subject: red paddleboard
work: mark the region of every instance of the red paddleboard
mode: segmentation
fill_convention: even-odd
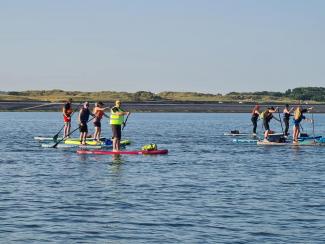
[[[103,155],[114,155],[119,154],[138,155],[153,155],[164,154],[168,154],[168,150],[167,149],[162,149],[164,150],[147,150],[129,151],[112,151],[94,150],[77,150],[77,153],[80,154],[86,154]]]

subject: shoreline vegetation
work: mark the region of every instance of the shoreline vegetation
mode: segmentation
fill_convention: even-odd
[[[283,92],[270,92],[266,91],[258,92],[231,92],[225,95],[219,94],[200,93],[192,92],[165,92],[155,93],[144,91],[139,91],[134,93],[109,91],[93,92],[68,91],[58,90],[41,90],[0,92],[0,111],[57,111],[61,110],[62,104],[67,98],[72,98],[75,105],[87,100],[91,103],[102,101],[108,106],[112,105],[115,100],[120,99],[129,110],[141,112],[250,112],[253,105],[257,103],[262,105],[262,108],[271,105],[277,105],[281,106],[287,103],[291,105],[304,104],[312,105],[316,108],[314,112],[325,112],[325,88],[321,87],[301,87]]]

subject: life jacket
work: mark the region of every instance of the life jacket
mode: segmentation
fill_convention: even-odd
[[[260,114],[260,119],[267,120],[265,121],[270,121],[271,120],[273,116],[272,113],[270,113],[268,109],[264,111]]]
[[[268,112],[268,110],[264,110],[266,111],[261,112],[259,116],[259,117],[262,121],[264,118],[264,116],[265,118]]]
[[[104,114],[105,113],[101,110],[97,110],[96,108],[94,108],[93,113],[95,114],[96,118],[96,119],[101,120]]]
[[[299,120],[301,118],[302,114],[300,110],[300,109],[297,108],[294,113],[294,118],[295,120]]]
[[[113,125],[122,125],[124,122],[124,115],[117,115],[117,113],[118,112],[125,112],[123,110],[117,107],[113,107],[111,110],[110,120],[110,124]],[[114,108],[118,110],[116,112],[113,111]]]
[[[153,150],[157,150],[158,149],[157,145],[152,143],[153,144],[148,144],[143,146],[142,149],[143,150],[149,151]]]

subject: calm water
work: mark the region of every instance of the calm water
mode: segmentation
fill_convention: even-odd
[[[80,156],[70,149],[42,149],[32,138],[38,135],[54,135],[62,125],[60,113],[0,113],[1,138],[0,177],[0,243],[20,242],[87,243],[325,243],[325,147],[259,147],[252,145],[234,145],[231,138],[220,135],[233,129],[250,130],[249,114],[239,114],[136,113],[131,115],[123,136],[134,141],[129,149],[137,149],[148,143],[157,143],[160,148],[169,148],[170,154],[166,156],[123,156],[116,158],[109,156]],[[316,115],[316,133],[325,135],[325,115]],[[104,135],[109,136],[110,132],[105,120]],[[312,132],[310,124],[303,123],[305,130]],[[270,125],[279,131],[280,127],[275,121]]]

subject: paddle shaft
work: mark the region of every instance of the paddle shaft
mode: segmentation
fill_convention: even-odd
[[[315,133],[314,120],[314,114],[312,111],[312,127],[313,133],[314,141],[316,141],[315,137]]]
[[[80,128],[80,124],[78,127],[71,132],[56,143],[53,145],[53,148],[56,148],[57,145],[64,140],[69,136],[79,129]],[[86,123],[88,123],[96,117],[92,117],[94,118],[89,119]]]
[[[284,135],[284,131],[282,121],[280,114],[280,112],[278,109],[278,114],[281,126],[282,132]]]
[[[122,129],[123,130],[125,128],[128,118],[130,114],[129,112],[123,124]]]

